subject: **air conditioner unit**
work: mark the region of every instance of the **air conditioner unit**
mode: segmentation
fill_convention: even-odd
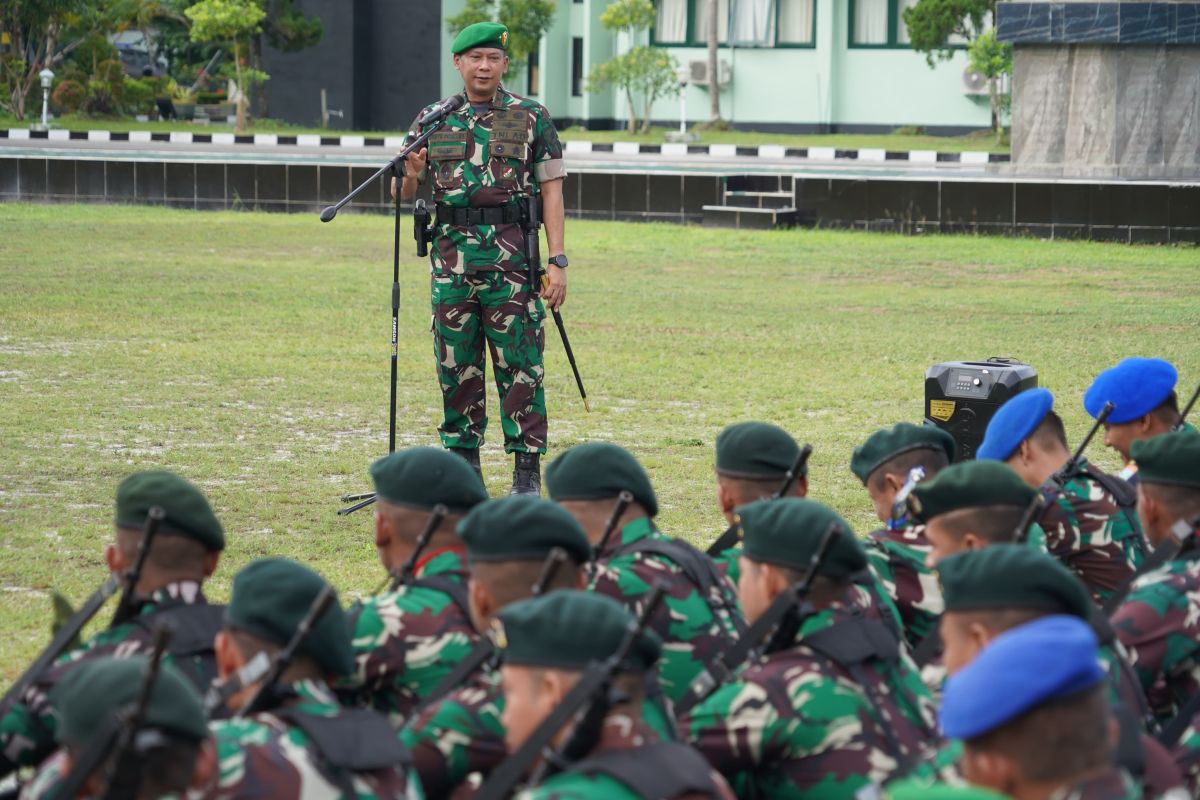
[[[690,83],[694,85],[709,85],[711,81],[708,72],[708,60],[691,60],[689,64]],[[720,60],[718,66],[719,85],[725,86],[731,82],[731,68],[728,61]]]
[[[962,73],[962,86],[964,94],[973,96],[978,95],[990,95],[989,85],[990,81],[987,77],[980,73],[972,71],[968,68]]]

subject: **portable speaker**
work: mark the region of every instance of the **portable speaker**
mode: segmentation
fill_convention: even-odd
[[[957,461],[972,459],[982,441],[989,421],[1003,403],[1018,393],[1038,385],[1037,371],[1027,364],[1007,358],[992,357],[984,361],[943,362],[930,367],[925,374],[925,421],[949,432],[957,443]]]

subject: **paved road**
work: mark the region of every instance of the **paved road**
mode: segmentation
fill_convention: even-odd
[[[567,152],[568,168],[578,170],[656,172],[725,173],[807,173],[888,177],[912,176],[973,178],[1003,175],[1007,165],[964,164],[945,162],[880,161],[808,158],[773,158],[758,156],[716,156],[705,154],[665,155],[658,153],[619,154],[609,152]],[[0,156],[156,160],[194,160],[349,164],[368,166],[385,164],[394,150],[383,147],[365,147],[159,142],[137,142],[30,139],[0,139]]]

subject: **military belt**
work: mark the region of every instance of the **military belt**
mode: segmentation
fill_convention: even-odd
[[[436,208],[436,217],[439,224],[449,224],[457,226],[488,225],[510,224],[520,222],[522,217],[520,205],[513,204],[495,207],[468,208],[447,206],[439,204]]]

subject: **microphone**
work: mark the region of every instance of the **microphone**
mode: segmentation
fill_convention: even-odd
[[[438,103],[435,107],[424,114],[417,121],[417,126],[421,127],[434,122],[440,121],[453,112],[457,110],[467,101],[464,93],[458,93]]]

